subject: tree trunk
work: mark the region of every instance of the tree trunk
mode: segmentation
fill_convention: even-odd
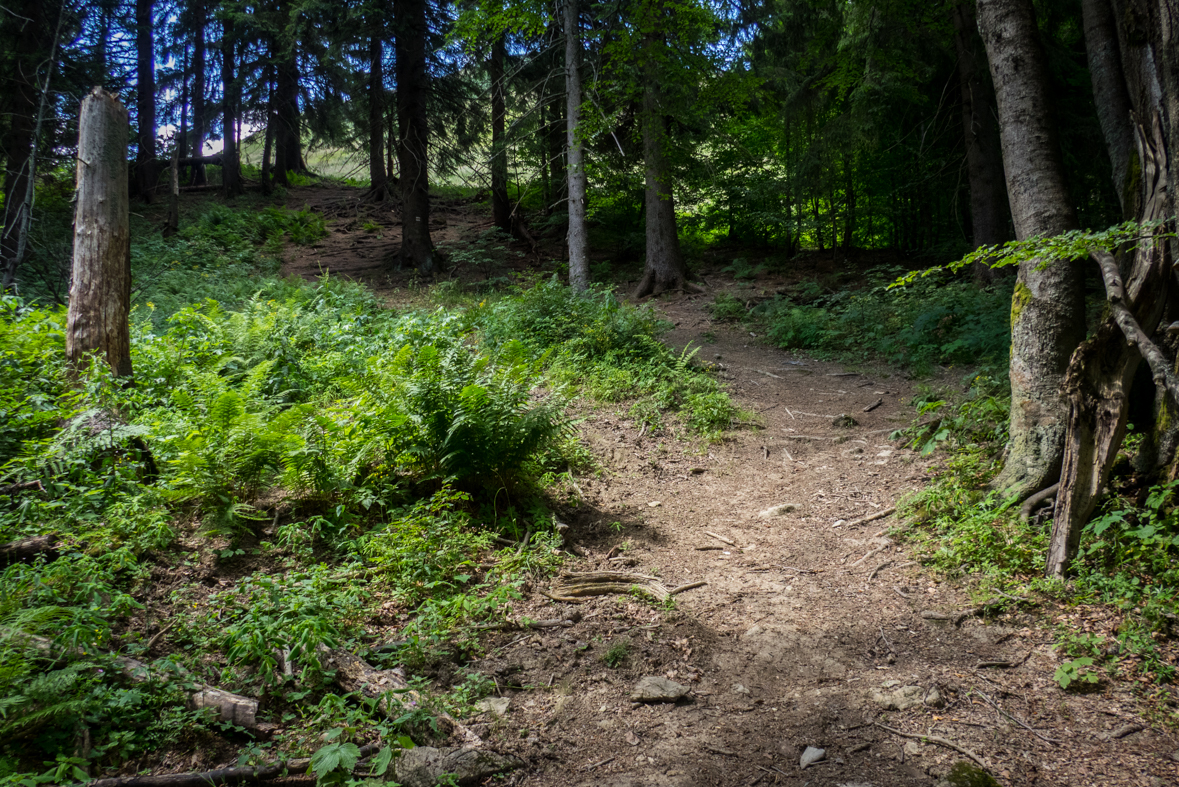
[[[138,196],[148,202],[152,202],[159,174],[156,163],[156,87],[154,67],[154,0],[136,0],[135,7],[137,64],[136,88],[137,126],[137,148],[136,171]]]
[[[433,276],[438,269],[429,229],[428,133],[427,100],[429,88],[427,66],[427,33],[426,0],[403,0],[394,5],[396,30],[395,49],[399,133],[398,156],[402,202],[402,244],[400,254],[401,264],[414,266],[420,273]]]
[[[566,130],[566,122],[561,109],[561,91],[554,90],[549,106],[549,125],[546,136],[547,146],[547,158],[549,169],[549,193],[546,199],[546,214],[549,215],[562,206],[567,197]]]
[[[662,112],[656,74],[651,72],[646,75],[641,115],[645,172],[646,254],[644,274],[633,294],[634,298],[659,295],[668,290],[689,288],[687,271],[679,246],[671,185],[665,151],[667,132],[664,116]],[[648,41],[648,46],[660,46],[662,41]]]
[[[165,237],[170,237],[176,234],[179,228],[179,157],[181,142],[183,135],[179,135],[175,140],[170,168],[169,208],[163,235]]]
[[[288,185],[288,173],[294,172],[301,173],[305,171],[301,151],[301,126],[298,102],[299,94],[299,78],[297,62],[293,50],[289,52],[283,52],[277,66],[277,121],[275,151],[275,166],[276,182],[282,185]]]
[[[273,176],[272,157],[275,127],[274,114],[274,100],[275,88],[273,74],[273,65],[267,64],[265,71],[265,80],[267,92],[266,113],[266,123],[264,135],[264,145],[260,176],[262,190],[265,195],[270,195],[273,190]]]
[[[206,49],[207,7],[204,0],[192,0],[192,9],[194,32],[193,80],[192,97],[192,130],[190,154],[194,158],[203,156],[205,142],[208,132],[208,119],[206,107],[207,78],[206,73]],[[202,186],[208,182],[204,163],[196,163],[192,169],[191,185]]]
[[[131,376],[129,317],[130,303],[130,251],[128,169],[126,163],[128,112],[115,96],[96,88],[82,100],[79,123],[74,250],[66,335],[66,357],[76,370],[82,371],[92,354],[100,355],[119,377]]]
[[[1053,261],[1040,271],[1041,259],[1021,263],[1013,297],[1010,378],[1012,399],[1008,441],[1004,467],[992,483],[998,489],[1024,497],[1056,481],[1060,471],[1067,416],[1067,402],[1061,387],[1070,356],[1084,336],[1084,305],[1082,265],[1076,261]],[[1040,235],[1056,235],[1077,227],[1076,218],[1065,185],[1059,148],[1049,111],[1047,75],[1031,0],[978,0],[978,15],[996,94],[1008,195],[1018,239],[1025,239]]]
[[[1176,309],[1176,290],[1172,267],[1177,254],[1173,241],[1156,240],[1138,245],[1124,274],[1113,256],[1100,250],[1093,252],[1102,269],[1111,315],[1073,357],[1066,380],[1069,399],[1069,428],[1046,571],[1048,575],[1062,579],[1076,553],[1083,527],[1091,516],[1123,439],[1128,418],[1130,386],[1142,354],[1146,355],[1155,384],[1157,420],[1135,460],[1136,470],[1149,479],[1174,477],[1175,427],[1179,406],[1175,395],[1174,366],[1149,339],[1165,313]],[[1124,213],[1143,223],[1174,217],[1175,201],[1169,187],[1176,180],[1177,120],[1170,113],[1179,108],[1179,42],[1174,36],[1179,2],[1160,0],[1150,8],[1144,0],[1120,5],[1114,14],[1108,6],[1086,0],[1084,7],[1087,45],[1094,90]],[[1120,114],[1133,112],[1135,149],[1127,150]]]
[[[563,23],[565,38],[566,139],[567,192],[568,196],[568,221],[567,236],[570,285],[574,290],[583,291],[589,288],[588,235],[586,221],[587,199],[587,179],[584,167],[583,143],[580,137],[580,109],[582,101],[581,66],[582,48],[579,10],[577,0],[565,0],[563,11]]]
[[[962,108],[962,118],[970,196],[970,212],[972,232],[971,247],[994,246],[1009,240],[1008,221],[1009,214],[998,128],[995,120],[994,93],[985,73],[986,68],[972,2],[957,2],[952,10]],[[980,283],[988,283],[996,279],[996,271],[984,263],[977,263],[973,272]]]
[[[390,196],[387,172],[385,168],[384,135],[384,79],[383,62],[384,28],[382,20],[378,19],[371,24],[369,44],[369,82],[368,87],[369,109],[369,147],[370,197],[377,201],[384,201]]]
[[[1134,186],[1127,182],[1130,170],[1130,162],[1134,149],[1134,134],[1131,122],[1130,98],[1123,74],[1121,54],[1110,0],[1082,0],[1082,7],[1085,43],[1097,114],[1107,146],[1113,172],[1113,181],[1123,212],[1133,208],[1126,197],[1134,191]]]
[[[498,35],[492,44],[488,66],[491,86],[492,145],[491,156],[491,191],[493,222],[501,231],[509,233],[513,231],[512,212],[508,194],[508,167],[505,137],[506,106],[505,97],[504,72],[506,55],[506,35]]]
[[[22,232],[30,207],[27,198],[35,164],[34,143],[39,87],[36,81],[37,66],[48,47],[49,31],[43,3],[34,0],[25,3],[21,10],[22,18],[31,20],[31,24],[25,25],[12,14],[0,13],[4,44],[11,46],[13,68],[0,76],[0,109],[9,120],[2,139],[5,173],[2,224],[0,228],[0,275],[2,279],[1,291],[7,291],[13,286],[27,246]]]
[[[233,21],[227,17],[223,22],[222,47],[223,114],[222,188],[227,199],[242,193],[242,189],[237,140],[237,126],[240,91],[235,75],[235,31]]]

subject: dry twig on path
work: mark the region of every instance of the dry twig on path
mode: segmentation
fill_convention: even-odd
[[[959,626],[966,618],[988,614],[992,610],[1012,601],[1019,602],[1028,602],[1027,597],[1017,597],[1004,594],[1004,597],[990,600],[977,607],[957,613],[949,613],[926,610],[921,613],[921,618],[929,620],[951,620],[955,626]]]
[[[1060,741],[1048,737],[1042,734],[1020,719],[1009,713],[1003,710],[993,701],[978,689],[974,689],[974,692],[989,705],[1002,715],[1013,721],[1030,732],[1038,738],[1053,745],[1059,745]]]
[[[706,583],[691,583],[670,589],[655,577],[623,572],[604,571],[562,575],[549,592],[540,591],[551,600],[577,603],[581,597],[602,595],[625,594],[638,590],[648,593],[658,601],[662,601],[675,594]]]
[[[895,513],[895,507],[889,507],[880,511],[853,521],[847,524],[847,528],[855,527],[881,519]]]
[[[728,538],[713,532],[709,531],[704,531],[705,534],[725,543],[731,546],[735,546],[735,542]]]
[[[989,770],[990,766],[978,755],[962,746],[942,737],[928,734],[921,734],[907,733],[876,722],[876,726],[888,732],[907,738],[935,744],[954,750],[970,758],[983,768]]]

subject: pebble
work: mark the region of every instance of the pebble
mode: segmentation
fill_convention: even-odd
[[[648,676],[639,680],[632,692],[631,700],[635,702],[675,702],[688,694],[689,688],[663,677],[653,676]]]
[[[841,428],[850,428],[858,425],[858,421],[848,414],[841,414],[832,419],[832,425]]]
[[[823,761],[826,756],[825,749],[807,746],[800,759],[800,767],[804,769],[810,765]]]
[[[476,707],[483,712],[492,712],[497,716],[502,717],[507,714],[510,704],[510,699],[505,697],[500,697],[496,698],[486,698],[477,702]]]

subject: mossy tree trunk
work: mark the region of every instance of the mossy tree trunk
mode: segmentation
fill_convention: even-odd
[[[1083,271],[1079,262],[1031,260],[1020,265],[1012,305],[1010,379],[1012,399],[1005,464],[993,483],[995,487],[1023,498],[1056,481],[1061,465],[1068,406],[1061,386],[1071,354],[1084,337]],[[1022,240],[1040,235],[1056,235],[1078,227],[1067,190],[1054,125],[1047,109],[1050,105],[1046,67],[1031,0],[978,0],[978,17],[995,88],[1008,196],[1017,237]]]

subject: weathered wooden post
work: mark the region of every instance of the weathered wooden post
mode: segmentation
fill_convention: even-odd
[[[66,355],[71,364],[80,371],[90,354],[99,353],[119,376],[131,376],[129,316],[130,302],[130,250],[127,148],[129,129],[129,113],[116,97],[96,87],[82,100],[80,112],[73,256],[66,339]]]

